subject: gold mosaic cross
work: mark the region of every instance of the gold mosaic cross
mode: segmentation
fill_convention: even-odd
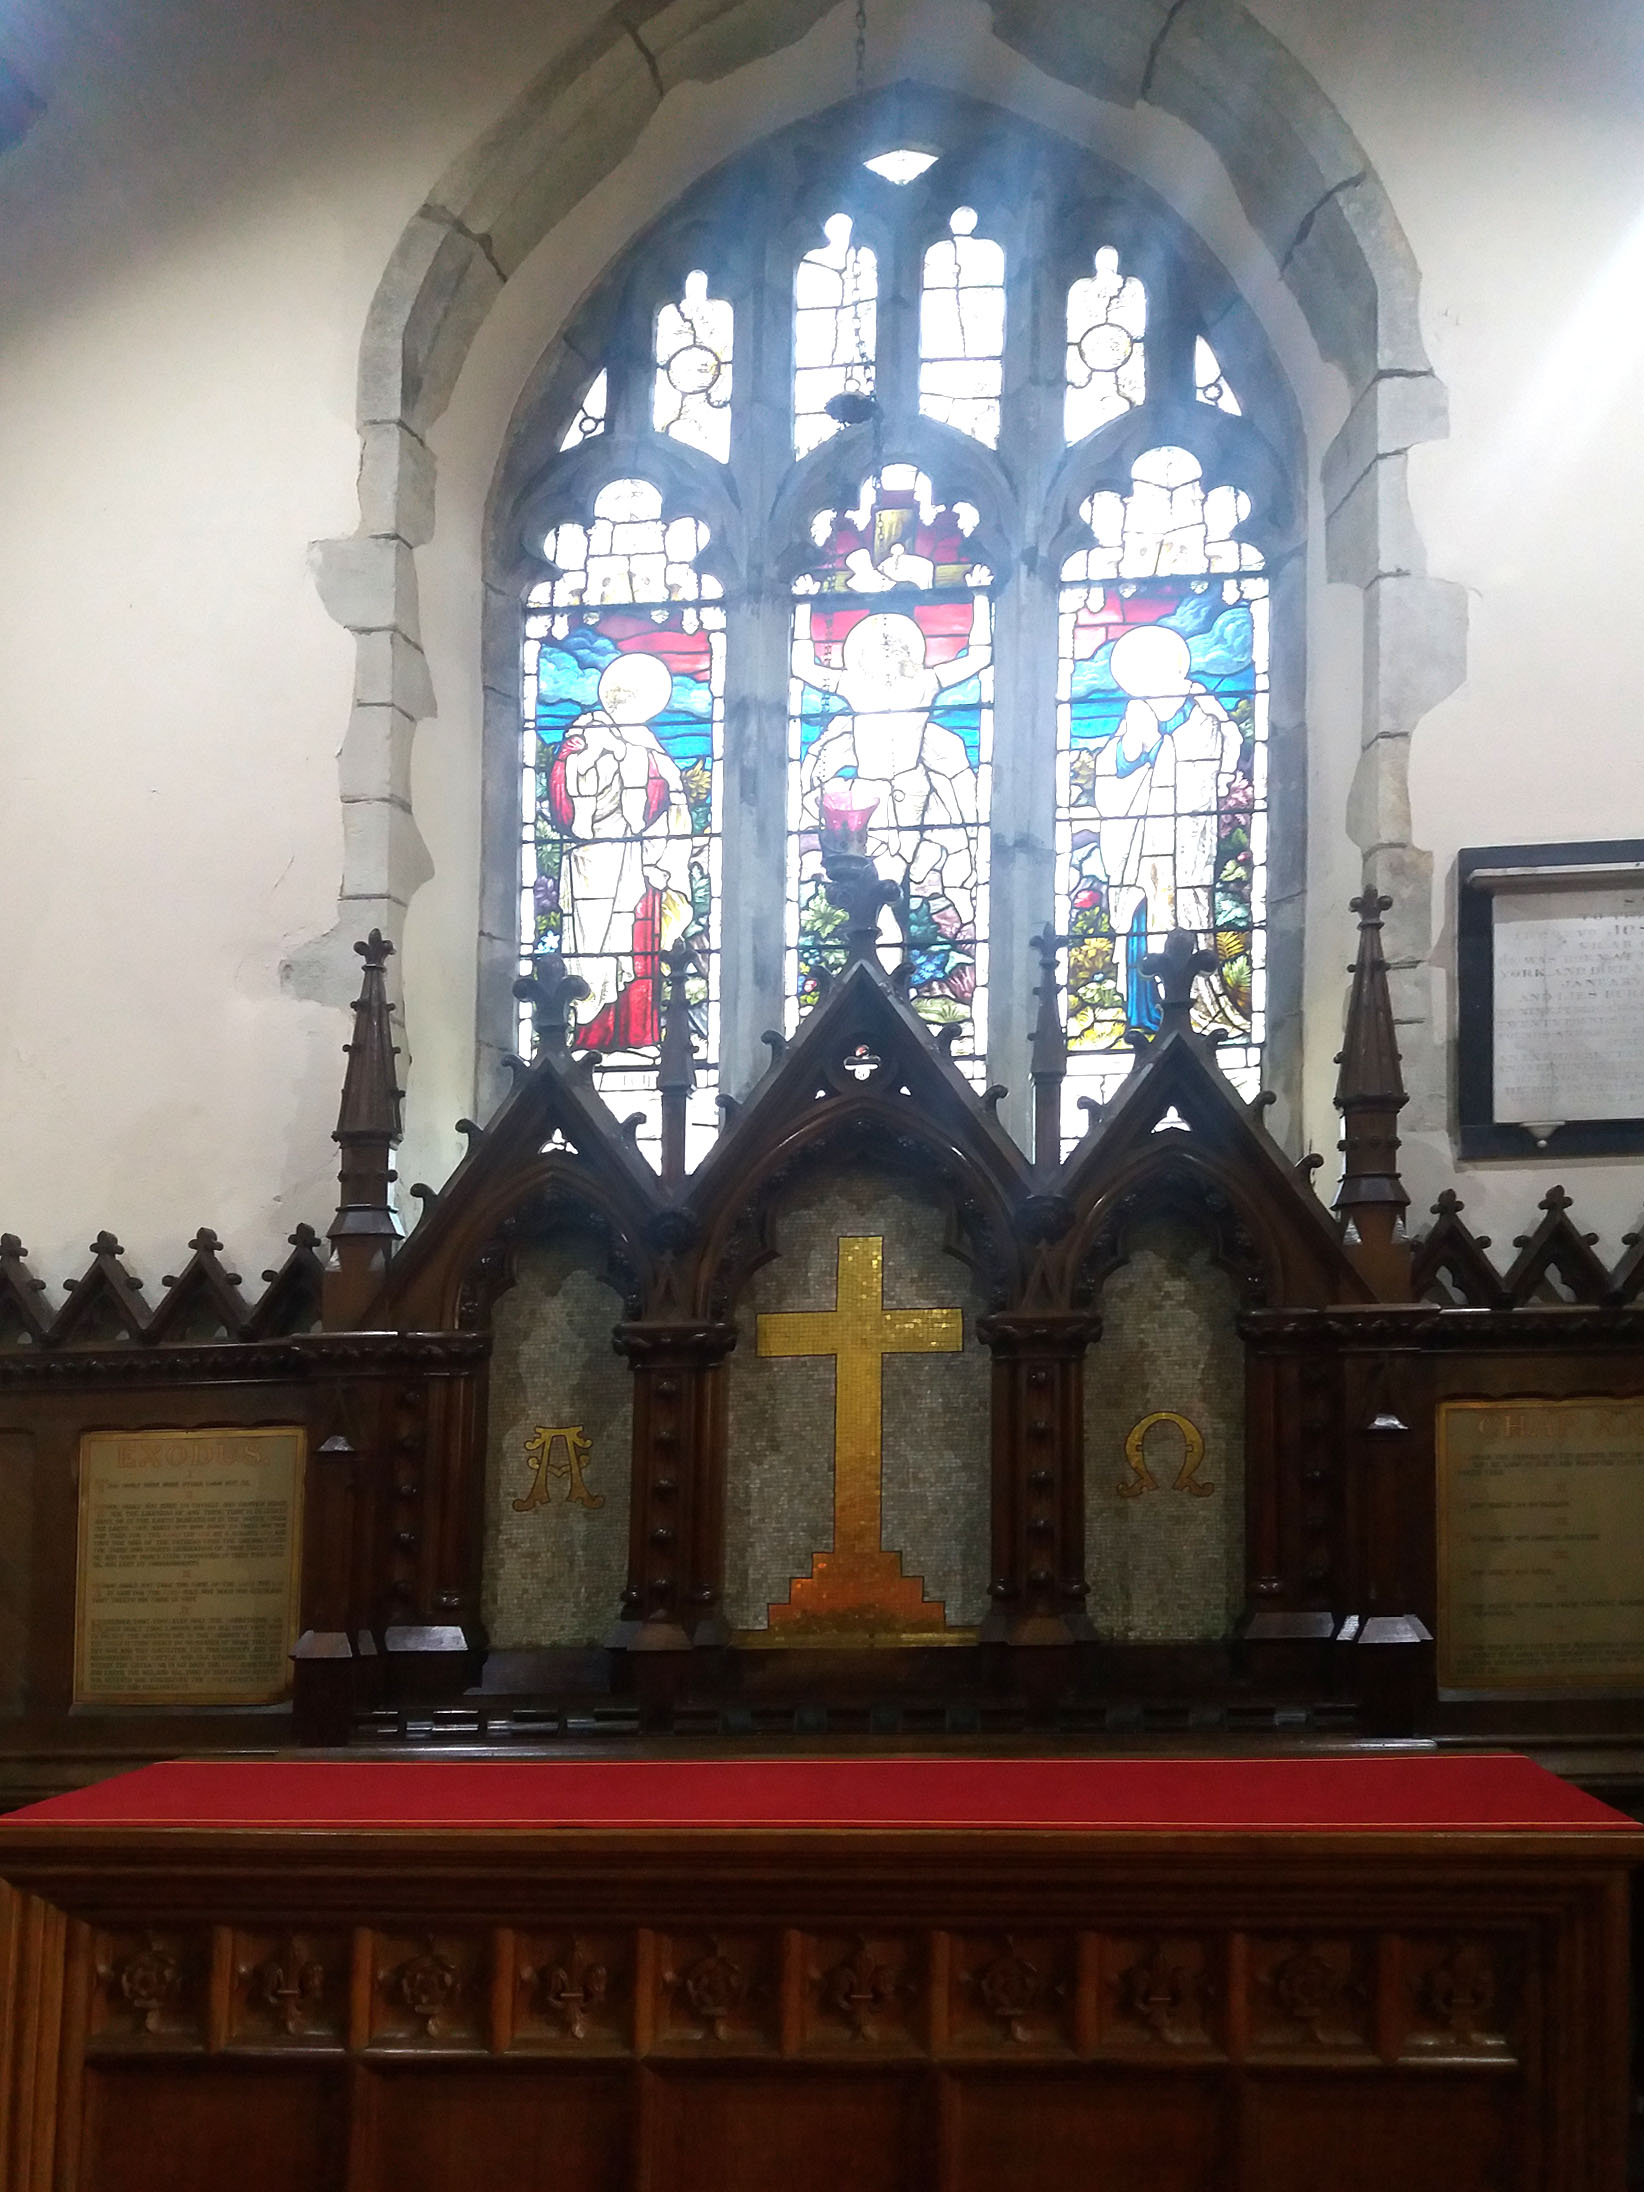
[[[832,1552],[814,1556],[812,1577],[795,1580],[788,1603],[770,1607],[772,1626],[801,1618],[883,1621],[923,1629],[946,1624],[941,1602],[926,1600],[917,1579],[904,1576],[899,1557],[882,1548],[882,1391],[884,1358],[890,1354],[960,1351],[964,1342],[962,1313],[958,1308],[887,1309],[883,1300],[883,1237],[841,1237],[837,1246],[836,1303],[831,1311],[762,1313],[757,1322],[757,1349],[760,1357],[835,1357],[834,1543]]]

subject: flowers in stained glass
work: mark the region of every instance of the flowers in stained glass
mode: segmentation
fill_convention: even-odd
[[[1057,921],[1068,937],[1069,1093],[1108,1093],[1127,1069],[1126,1031],[1158,1025],[1157,989],[1144,964],[1173,928],[1190,929],[1215,956],[1216,970],[1197,978],[1194,1025],[1221,1035],[1223,1067],[1253,1094],[1264,1032],[1267,677],[1267,587],[1254,552],[1229,537],[1244,513],[1244,498],[1204,488],[1200,466],[1184,452],[1157,451],[1137,460],[1131,497],[1096,497],[1085,513],[1100,538],[1064,564],[1058,651]]]
[[[656,319],[653,423],[656,429],[724,463],[729,461],[730,449],[734,311],[729,301],[709,296],[707,274],[699,269],[688,275],[679,301],[663,305]]]
[[[584,441],[605,431],[608,400],[608,371],[601,370],[589,387],[575,416],[560,443],[562,453],[574,449]]]
[[[1064,435],[1070,445],[1144,401],[1147,394],[1144,342],[1147,320],[1147,299],[1142,281],[1121,271],[1118,252],[1110,246],[1096,251],[1093,273],[1074,282],[1068,292]]]
[[[1242,415],[1241,405],[1227,382],[1215,352],[1202,336],[1196,339],[1194,370],[1196,399],[1234,417]]]
[[[888,942],[900,939],[913,1005],[932,1025],[956,1024],[955,1058],[977,1070],[984,1001],[992,646],[991,575],[968,547],[976,511],[936,505],[930,483],[911,466],[896,464],[868,482],[855,511],[825,513],[817,523],[819,558],[797,587],[793,621],[789,756],[788,932],[791,1012],[807,1009],[844,962],[843,919],[826,894],[826,862],[841,853],[868,853],[901,896],[881,925]]]
[[[840,212],[824,222],[825,244],[803,255],[796,268],[794,310],[794,454],[801,457],[839,430],[841,421],[826,408],[846,394],[868,397],[874,390],[878,299],[877,260],[871,248],[854,242],[851,217]]]
[[[646,481],[621,481],[601,491],[591,525],[562,524],[544,544],[559,573],[534,589],[527,606],[524,664],[526,828],[522,879],[524,956],[558,951],[589,991],[575,1006],[574,1049],[601,1052],[655,1130],[655,1074],[663,1000],[663,955],[678,942],[693,952],[692,1007],[711,1088],[717,1035],[716,940],[719,869],[718,783],[724,702],[724,616],[689,562],[707,538],[698,520],[663,521],[658,491]]]
[[[931,245],[924,255],[920,315],[919,405],[921,413],[956,428],[991,448],[999,443],[1005,320],[1005,255],[1002,246],[975,233],[978,215],[971,207],[960,207],[951,215],[949,236]]]

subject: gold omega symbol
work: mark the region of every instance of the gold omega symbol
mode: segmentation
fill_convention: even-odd
[[[1124,1442],[1124,1455],[1132,1475],[1121,1479],[1114,1489],[1120,1497],[1133,1499],[1160,1487],[1148,1467],[1143,1449],[1148,1431],[1158,1424],[1174,1425],[1183,1436],[1183,1460],[1170,1488],[1198,1497],[1210,1496],[1216,1487],[1196,1476],[1205,1456],[1205,1439],[1195,1423],[1180,1413],[1160,1410],[1144,1417],[1129,1431]]]

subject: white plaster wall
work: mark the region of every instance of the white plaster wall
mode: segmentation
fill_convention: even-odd
[[[0,1215],[54,1280],[81,1265],[92,1229],[112,1224],[152,1285],[196,1223],[215,1223],[249,1275],[273,1259],[295,1218],[327,1222],[343,1014],[303,1000],[281,968],[336,922],[341,853],[336,756],[348,721],[354,642],[323,610],[307,567],[309,544],[355,528],[355,373],[366,310],[398,236],[437,178],[598,8],[506,0],[315,0],[299,16],[185,0],[28,0],[0,15],[0,50],[48,97],[48,114],[0,167]],[[1415,843],[1434,852],[1440,960],[1450,951],[1447,883],[1459,843],[1644,832],[1628,643],[1644,530],[1644,319],[1644,38],[1630,0],[1256,1],[1256,11],[1319,79],[1377,165],[1422,266],[1425,335],[1451,398],[1453,437],[1417,451],[1412,484],[1430,569],[1472,594],[1468,682],[1420,727],[1414,754]],[[633,153],[519,270],[485,323],[434,438],[439,490],[434,538],[416,553],[423,633],[439,713],[417,732],[410,789],[434,873],[411,903],[404,940],[412,1062],[404,1177],[440,1179],[471,1096],[480,700],[477,530],[503,429],[530,366],[604,262],[693,176],[752,138],[849,88],[849,10],[841,7],[803,43],[715,84],[670,93]],[[920,12],[874,0],[874,76],[914,53],[923,73],[1002,100],[1127,162],[1194,222],[1243,284],[1296,384],[1317,455],[1346,400],[1212,159],[1179,122],[1082,98],[990,45],[980,0],[942,0]],[[1360,857],[1343,820],[1359,739],[1359,595],[1320,584],[1310,640],[1312,762],[1306,1138],[1334,1144],[1329,1099]],[[1612,1240],[1638,1213],[1638,1168],[1569,1167],[1580,1216]],[[1466,1180],[1469,1214],[1502,1238],[1522,1227],[1543,1178],[1513,1167]],[[1455,1171],[1437,1121],[1410,1122],[1417,1206]],[[1579,388],[1568,410],[1543,395],[1571,327]]]
[[[348,719],[355,644],[323,610],[307,567],[309,544],[356,523],[355,384],[361,329],[385,262],[428,186],[575,29],[579,11],[478,0],[456,12],[434,1],[273,11],[160,0],[29,1],[0,11],[0,49],[47,100],[47,114],[0,166],[0,1227],[19,1232],[52,1284],[83,1267],[92,1231],[113,1226],[153,1292],[197,1224],[214,1223],[252,1284],[299,1217],[324,1228],[335,1202],[333,1126],[347,1016],[299,999],[281,972],[290,956],[336,920],[341,857],[337,754]],[[459,1019],[472,981],[470,940],[449,977],[442,955],[427,954],[425,1025]],[[467,1105],[466,1083],[437,1106],[447,1123]]]
[[[1638,665],[1639,579],[1644,553],[1644,15],[1632,0],[1447,0],[1377,0],[1370,6],[1253,0],[1254,12],[1287,44],[1346,115],[1382,178],[1421,268],[1423,334],[1450,399],[1451,433],[1411,456],[1411,498],[1432,574],[1465,584],[1471,601],[1467,679],[1416,731],[1411,765],[1414,842],[1434,854],[1435,1022],[1451,1025],[1455,854],[1464,845],[1644,836],[1644,684]],[[1330,1146],[1331,1059],[1352,935],[1341,906],[1353,863],[1337,836],[1324,756],[1315,756],[1314,870],[1318,945],[1310,964],[1314,1038],[1309,1047],[1309,1123],[1320,1147]],[[1406,1119],[1406,1179],[1420,1220],[1440,1185],[1458,1184],[1470,1222],[1494,1235],[1498,1257],[1529,1223],[1550,1176],[1544,1165],[1457,1166],[1441,1121]],[[1644,1203],[1644,1166],[1587,1160],[1558,1167],[1581,1220],[1612,1255]]]

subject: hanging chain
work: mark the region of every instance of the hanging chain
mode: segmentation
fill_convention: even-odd
[[[855,69],[855,94],[860,99],[865,91],[866,71],[867,25],[866,0],[857,0],[855,15],[854,63]]]

